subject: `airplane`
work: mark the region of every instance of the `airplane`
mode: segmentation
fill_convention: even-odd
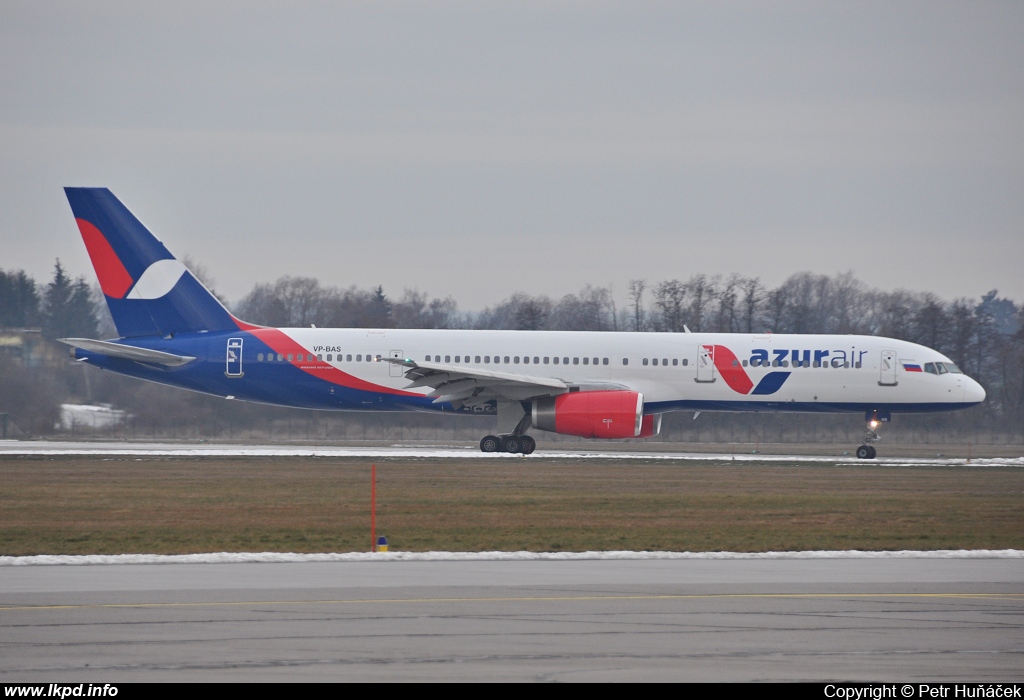
[[[65,338],[73,358],[113,372],[230,399],[309,409],[349,411],[424,411],[497,415],[498,431],[481,439],[480,451],[531,454],[537,446],[530,429],[597,439],[649,438],[660,433],[663,414],[674,411],[863,412],[868,427],[856,457],[873,460],[878,427],[896,413],[927,413],[964,409],[984,402],[985,390],[943,354],[918,344],[884,337],[854,335],[592,332],[299,328],[270,328],[244,322],[233,315],[107,188],[64,188],[120,338],[108,340]]]

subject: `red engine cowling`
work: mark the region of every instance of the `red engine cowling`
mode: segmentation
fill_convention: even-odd
[[[643,395],[637,392],[621,390],[575,392],[534,400],[532,410],[532,424],[536,429],[588,438],[631,438],[640,436],[643,418]]]

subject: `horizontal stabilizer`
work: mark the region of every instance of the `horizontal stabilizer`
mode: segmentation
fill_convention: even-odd
[[[193,361],[198,358],[190,356],[177,355],[160,351],[98,340],[74,338],[65,338],[58,341],[72,346],[71,357],[76,357],[75,348],[111,357],[171,367],[178,367]]]

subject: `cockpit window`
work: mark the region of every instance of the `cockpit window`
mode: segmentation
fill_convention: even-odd
[[[937,375],[938,373],[936,367],[936,363],[931,362],[925,363],[924,368],[924,372]]]
[[[959,369],[957,365],[951,362],[943,363],[946,370],[950,373],[959,374],[964,373]]]

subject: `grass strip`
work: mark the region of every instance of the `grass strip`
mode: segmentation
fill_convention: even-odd
[[[1018,468],[850,466],[714,462],[641,464],[528,460],[459,460],[455,463],[399,459],[378,461],[378,532],[387,535],[393,549],[409,551],[452,550],[586,551],[590,550],[754,551],[1024,548],[1024,471]],[[270,458],[16,458],[0,458],[0,555],[59,554],[188,553],[223,551],[363,551],[369,547],[369,464],[358,460],[302,457]]]

